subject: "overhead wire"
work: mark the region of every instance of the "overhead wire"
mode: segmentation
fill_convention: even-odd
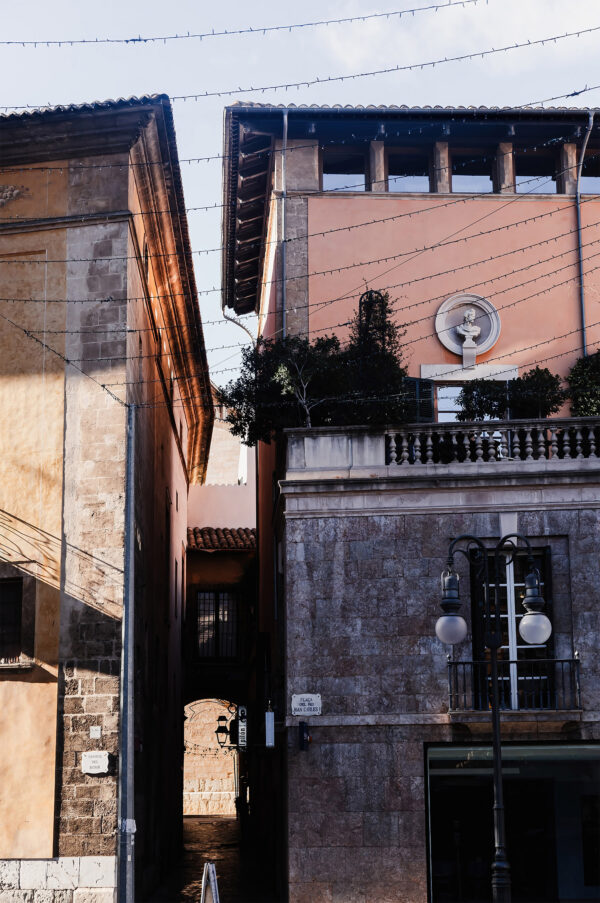
[[[287,82],[199,92],[189,94],[171,95],[171,101],[199,101],[207,98],[237,96],[243,94],[306,88],[318,85],[327,85],[352,80],[410,71],[417,71],[454,62],[463,62],[521,49],[530,49],[536,46],[543,46],[567,39],[594,33],[600,31],[600,25],[526,41],[447,57],[410,64],[402,64],[371,70],[342,75],[318,77]],[[6,105],[2,104],[0,108],[6,112],[10,111],[25,110],[42,111],[49,108],[47,104]]]
[[[200,32],[190,32],[151,36],[135,36],[127,38],[97,38],[37,40],[0,40],[0,46],[27,47],[41,48],[46,47],[65,47],[69,46],[114,44],[133,45],[189,40],[202,40],[214,38],[253,35],[263,36],[275,32],[291,32],[297,30],[340,24],[348,24],[380,19],[400,18],[422,12],[443,10],[454,7],[464,7],[470,5],[476,5],[483,0],[444,0],[446,1],[400,10],[391,10],[387,12],[372,13],[328,19],[320,19],[298,23],[215,30]]]
[[[388,292],[394,289],[410,287],[420,282],[428,282],[443,276],[448,276],[486,264],[552,243],[576,234],[577,229],[573,228],[528,244],[444,270],[415,277],[403,282],[387,284],[380,289]],[[182,324],[140,327],[129,327],[123,324],[104,327],[96,325],[87,326],[76,329],[44,329],[43,334],[74,335],[119,335],[163,332],[185,330],[192,327]],[[576,252],[576,247],[571,247],[554,255],[531,262],[496,276],[479,279],[471,285],[463,285],[463,291],[491,283],[528,270]],[[439,295],[407,304],[391,304],[392,309],[404,311],[436,301],[448,294],[447,290]],[[348,325],[349,319],[314,330],[296,332],[295,335],[306,335],[321,332]],[[236,348],[248,347],[248,341],[229,345],[211,346],[206,348],[207,353]],[[583,225],[582,230],[592,229],[600,226],[600,220]],[[328,302],[312,302],[293,310],[321,305]],[[583,248],[588,248],[600,242],[600,238],[583,244]],[[0,298],[0,302],[8,300],[18,303],[19,299],[4,299]],[[43,330],[31,330],[36,334],[40,334]],[[128,301],[144,299],[128,299]],[[31,299],[25,299],[28,304]],[[224,322],[219,319],[216,323]]]

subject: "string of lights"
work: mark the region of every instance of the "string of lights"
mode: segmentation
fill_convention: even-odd
[[[156,359],[156,353],[149,353],[151,354],[115,355],[105,358],[101,357],[97,358],[69,358],[68,362],[74,364],[91,363],[114,362],[119,360],[128,361],[136,361],[142,358],[152,358]],[[570,277],[562,282],[553,284],[550,288],[544,288],[538,291],[502,305],[497,308],[503,310],[532,299],[568,284],[574,281],[575,277]],[[500,291],[496,292],[496,296],[509,291],[514,291],[525,286],[539,281],[539,277],[537,276],[530,280],[527,280],[519,284],[510,286]],[[103,383],[100,385],[113,387],[143,382],[162,382],[162,379],[129,381],[110,383]],[[420,336],[403,343],[403,347],[414,344],[425,339],[435,337],[436,333],[433,332]],[[404,307],[403,310],[411,307],[424,306],[446,295],[441,295],[433,298],[423,299],[411,305]],[[551,271],[546,271],[545,276],[549,277],[570,267],[575,265],[570,263]],[[331,325],[315,332],[328,331],[337,327],[347,326],[351,321],[347,320],[341,323]],[[413,326],[431,318],[428,314],[426,316],[409,321],[405,326]],[[173,381],[190,379],[190,375],[180,377],[172,376]],[[538,261],[523,269],[526,269],[539,265],[548,261]],[[231,347],[243,347],[235,345],[236,346],[224,346],[212,350],[224,350]],[[225,368],[225,371],[213,370],[213,375],[220,372],[225,372],[230,369],[237,369],[235,368]],[[596,254],[590,255],[588,259],[593,259],[599,256],[600,252]],[[546,260],[552,260],[564,255],[554,255]],[[593,245],[599,244],[600,238],[588,244]],[[61,353],[49,346],[45,346],[48,347],[62,357]],[[588,274],[594,271],[600,267],[594,267],[589,270]],[[305,333],[299,333],[300,336]],[[28,330],[22,330],[28,332]]]
[[[578,327],[564,333],[518,349],[514,349],[503,354],[494,356],[486,359],[486,363],[497,361],[515,356],[515,353],[524,353],[567,338],[581,331]],[[519,362],[519,369],[532,368],[567,355],[574,354],[580,351],[580,345],[576,347],[562,350],[545,357]],[[357,401],[406,399],[410,401],[411,397],[408,393],[396,393],[377,397],[354,395],[345,397],[335,398],[336,403],[352,403]],[[171,402],[163,401],[140,402],[135,404],[136,408],[154,408],[169,405],[176,407],[190,401],[198,401],[200,406],[211,407],[203,403],[204,399],[197,396],[188,396]],[[509,364],[506,369],[507,379],[514,371],[514,364]],[[266,406],[280,407],[285,403],[281,401],[276,403],[266,403]],[[445,371],[436,375],[451,379],[450,375]],[[592,328],[600,326],[600,320],[588,325]],[[459,374],[462,370],[462,366],[457,365],[456,373]],[[296,401],[289,401],[290,406],[295,405]],[[497,372],[496,377],[501,376],[503,372]],[[591,344],[598,346],[600,342],[595,342]]]
[[[530,294],[497,306],[498,311],[506,310],[556,289],[570,284],[579,277],[575,276],[554,284],[549,288],[544,288]],[[352,321],[348,319],[340,323],[332,324],[310,332],[300,331],[294,335],[301,337],[307,337],[321,333],[326,333],[330,334],[332,330],[349,326]],[[540,276],[536,275],[531,279],[507,287],[496,292],[494,298],[502,294],[514,291],[539,282]],[[444,293],[440,295],[418,301],[410,305],[402,306],[402,312],[410,308],[423,307],[448,296]],[[158,379],[133,380],[104,384],[112,387],[162,381]],[[411,339],[402,343],[403,348],[437,336],[435,331]],[[156,357],[155,354],[142,355],[136,354],[112,357],[105,360],[138,360],[142,358]],[[405,329],[430,320],[430,313],[406,322],[402,324]],[[544,273],[545,279],[553,276],[576,265],[575,261]],[[230,348],[249,347],[249,342],[239,346],[235,345],[212,349],[214,351],[226,350]],[[564,255],[555,255],[544,261],[540,261],[523,268],[528,269]],[[190,378],[186,375],[180,377],[173,375],[173,381],[184,381]],[[589,255],[588,260],[597,259],[600,255],[600,251],[594,254]],[[599,266],[588,269],[588,274],[600,268]],[[399,309],[401,305],[391,305],[393,311]],[[213,370],[212,375],[222,372],[227,372],[227,367],[225,371]],[[509,273],[495,278],[504,278],[515,273]],[[600,238],[589,244],[596,245],[600,243]],[[475,317],[475,321],[486,316],[482,314]],[[465,290],[474,286],[466,286]],[[85,359],[79,359],[80,363]]]
[[[116,169],[121,171],[131,168],[136,169],[156,166],[165,167],[164,160],[151,160],[110,163],[82,163],[72,159],[67,165],[51,165],[37,164],[1,167],[3,175],[30,172],[40,173],[88,170],[99,170]],[[302,150],[318,148],[323,151],[330,147],[338,147],[348,145],[355,145],[355,141],[342,138],[325,141],[311,141],[305,144],[289,144],[286,148],[273,146],[246,152],[242,155],[244,159],[250,159],[266,157],[275,157],[280,154],[290,157]],[[396,137],[405,139],[414,135],[421,135],[428,129],[436,129],[439,125],[435,122],[425,122],[416,127],[385,131],[388,139]],[[195,164],[237,159],[239,153],[216,154],[178,159],[179,164]],[[545,142],[537,144],[530,149],[535,149],[564,141],[570,140],[570,136],[557,136]],[[463,166],[480,159],[492,159],[506,154],[496,152],[492,155],[486,154],[461,162]],[[467,122],[464,115],[452,115],[448,117],[449,122]],[[381,140],[381,135],[378,131],[370,137],[363,137],[361,141]],[[355,183],[332,190],[344,190],[357,187],[360,183]],[[206,209],[206,207],[185,208],[187,212],[200,209]],[[509,113],[511,108],[503,108],[502,113]],[[520,152],[527,153],[527,147],[523,147]],[[168,213],[171,211],[152,211],[151,212]],[[434,172],[445,167],[432,168]]]
[[[444,10],[455,7],[476,6],[481,0],[446,0],[437,3],[400,10],[327,19],[320,19],[298,23],[215,30],[204,32],[190,32],[151,36],[135,36],[127,38],[112,38],[108,37],[96,38],[40,40],[1,40],[0,46],[27,47],[39,48],[50,47],[67,47],[81,45],[99,45],[110,44],[135,45],[156,43],[165,44],[172,41],[203,40],[214,38],[253,35],[263,36],[276,32],[291,32],[301,29],[308,29],[331,25],[361,23],[373,20],[399,18],[410,16],[414,17],[417,13]]]
[[[575,234],[577,230],[574,228],[526,245],[441,271],[416,277],[399,283],[387,284],[383,290],[387,291],[410,287],[418,283],[431,281],[442,276],[448,276],[513,255],[544,246]],[[129,327],[123,324],[110,326],[103,328],[95,325],[72,329],[55,329],[31,330],[37,335],[97,335],[114,335],[139,334],[158,331],[153,326],[143,327]],[[493,277],[486,277],[483,281],[487,285],[542,265],[576,252],[576,247],[571,247],[545,258],[539,259]],[[402,303],[392,304],[392,308],[404,311],[431,303],[447,296],[447,290],[442,294],[426,299],[407,304]],[[234,344],[207,347],[206,352],[212,352],[248,346],[248,341]],[[160,331],[184,331],[196,328],[185,324],[161,325]],[[314,334],[334,328],[347,326],[350,321],[346,320],[317,330],[311,330]],[[462,286],[463,291],[481,287],[482,281],[480,279],[471,284]],[[600,224],[600,220],[582,225],[582,231],[597,228]],[[326,302],[312,302],[306,305],[298,305],[294,310],[319,306]],[[600,239],[582,243],[582,249],[588,249],[598,243]],[[304,335],[309,333],[299,332],[298,335]],[[15,299],[0,299],[5,301]]]
[[[418,211],[402,213],[361,223],[355,226],[347,225],[300,236],[295,239],[286,239],[286,243],[300,238],[319,237],[342,231],[351,231],[355,228],[361,228],[366,226],[414,216],[423,213],[434,212],[442,207],[458,203],[464,203],[476,197],[489,197],[477,194],[462,197],[446,204],[438,205],[432,204]],[[20,266],[35,265],[42,266],[72,263],[92,263],[100,260],[109,261],[118,261],[139,260],[138,255],[113,255],[104,257],[59,258],[53,259],[24,259],[0,257],[0,265],[15,265]],[[447,243],[443,241],[396,254],[309,273],[299,274],[289,278],[295,279],[312,276],[333,275],[349,269],[387,262],[419,252],[419,254]],[[560,206],[549,211],[489,230],[464,237],[455,241],[463,241],[533,222],[561,212],[564,208]],[[483,218],[494,215],[505,207],[530,196],[524,193],[516,195],[496,210],[492,211]],[[152,256],[156,258],[170,258],[177,256],[177,252],[162,252]],[[213,251],[223,251],[219,248],[196,250],[190,253],[200,255]],[[263,287],[281,281],[280,276],[259,284]],[[591,196],[582,204],[597,197]],[[198,294],[202,294],[204,290],[200,290]]]
[[[530,49],[537,46],[543,46],[564,40],[594,33],[600,30],[600,25],[570,32],[566,32],[526,41],[514,43],[495,48],[490,48],[452,56],[410,64],[401,64],[373,70],[333,76],[324,76],[298,81],[215,90],[170,96],[171,101],[199,101],[206,98],[237,96],[243,94],[306,88],[318,85],[337,83],[395,73],[417,71],[456,62],[462,62],[485,58],[489,56],[521,49]],[[26,105],[1,105],[0,108],[6,112],[21,110],[43,110],[48,108],[46,104]]]
[[[313,233],[307,233],[285,239],[286,243],[290,243],[296,241],[312,237],[321,237],[339,231],[349,231],[366,226],[387,222],[424,213],[430,212],[434,203],[433,198],[428,207],[418,210],[370,220],[360,223],[348,226],[334,227],[328,230],[323,230]],[[529,185],[537,189],[540,184],[549,183],[553,179],[546,176],[534,176],[526,179],[522,179],[519,183],[519,194],[525,196],[529,193],[522,190],[524,186]],[[464,192],[458,197],[436,205],[435,209],[439,209],[457,204],[463,203],[467,200],[478,197],[487,193],[478,192],[469,194]],[[562,136],[539,144],[537,147],[546,147],[557,143],[561,143],[569,140],[571,136]],[[462,161],[458,164],[463,168],[478,160],[485,159],[491,159],[499,154],[482,156]],[[214,248],[202,249],[198,249],[191,252],[200,255],[224,251],[224,246],[219,246]],[[130,215],[138,215],[166,213],[171,211],[147,211],[144,213],[140,212]],[[331,193],[348,189],[357,186],[342,186],[332,190]],[[264,241],[264,245],[276,244],[280,242],[280,239],[273,239]],[[199,294],[212,292],[221,290],[214,287],[212,289],[199,292]],[[295,197],[308,197],[311,193],[307,193],[294,194]],[[27,221],[25,217],[19,219],[14,217],[11,222]],[[40,261],[34,260],[29,261],[17,261],[23,263],[37,263]],[[597,158],[600,154],[588,155],[590,160]],[[393,177],[399,179],[406,178],[410,178],[410,174],[405,176]],[[150,254],[148,256],[149,259],[162,255]],[[561,175],[566,170],[560,170],[555,176]],[[137,255],[132,255],[131,259],[137,259]],[[505,154],[511,155],[512,151]],[[110,258],[97,258],[100,259],[112,259]],[[109,217],[105,221],[110,222]],[[257,240],[257,244],[262,243]],[[444,167],[438,167],[439,170]]]
[[[77,362],[69,359],[59,351],[43,341],[31,331],[17,323],[10,318],[0,313],[0,318],[42,347],[47,350],[60,359],[66,364],[72,366],[85,377],[89,379],[105,391],[113,400],[118,402],[121,406],[126,406],[126,402],[122,401],[119,397],[108,388],[80,367]]]

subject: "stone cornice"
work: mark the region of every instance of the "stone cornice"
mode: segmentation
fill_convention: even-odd
[[[207,362],[188,235],[183,195],[177,158],[170,106],[164,104],[155,110],[155,115],[131,150],[131,160],[135,164],[134,175],[142,204],[142,212],[149,253],[153,261],[160,305],[165,324],[169,331],[171,351],[189,431],[188,454],[188,476],[191,483],[202,483],[205,477],[214,415]],[[147,165],[157,160],[165,161],[163,166]]]

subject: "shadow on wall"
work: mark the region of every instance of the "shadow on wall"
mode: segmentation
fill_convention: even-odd
[[[184,738],[185,743],[184,762],[184,788],[183,815],[207,815],[236,816],[235,800],[238,793],[238,752],[227,744],[221,749],[215,733],[219,717],[227,719],[221,723],[228,727],[235,714],[235,707],[224,700],[206,699],[185,705]]]
[[[64,576],[62,589],[65,594],[113,618],[120,619],[122,603],[122,580],[123,570],[102,559],[67,542],[63,550],[59,538],[28,523],[0,508],[0,559],[8,564],[15,564],[23,574],[28,574],[56,589],[60,588],[60,571],[61,553],[64,551],[69,561],[68,571]]]

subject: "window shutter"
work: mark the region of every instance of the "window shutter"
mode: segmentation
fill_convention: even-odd
[[[433,422],[434,418],[434,383],[430,380],[417,378],[405,377],[403,386],[406,402],[406,421],[410,423],[426,423]]]

